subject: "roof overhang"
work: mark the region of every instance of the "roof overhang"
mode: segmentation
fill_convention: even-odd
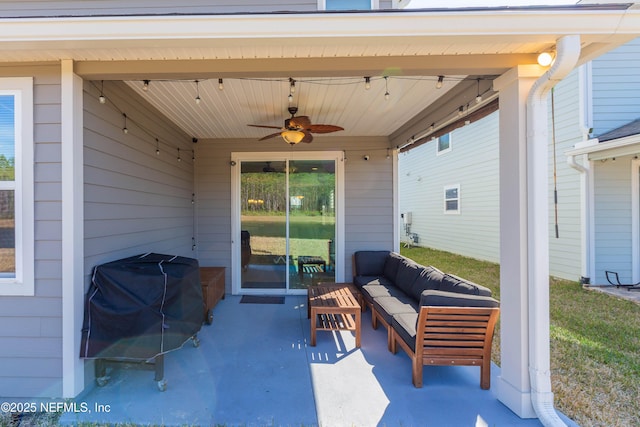
[[[637,134],[605,142],[601,142],[597,139],[591,139],[580,144],[576,144],[576,148],[565,153],[568,156],[572,156],[587,155],[589,160],[594,161],[631,155],[640,155],[640,134]]]
[[[486,76],[484,83],[516,66],[534,64],[539,53],[554,49],[557,40],[566,35],[581,35],[581,62],[586,62],[640,35],[640,10],[632,3],[594,6],[394,10],[390,11],[193,15],[20,17],[0,19],[0,63],[74,61],[74,72],[87,80],[121,80],[138,83],[145,79],[189,80],[200,79],[200,88],[212,97],[210,104],[195,108],[184,95],[184,87],[170,82],[157,87],[170,92],[162,99],[153,99],[147,94],[149,101],[175,122],[203,123],[211,122],[210,117],[230,116],[226,121],[213,127],[183,128],[189,134],[202,138],[254,138],[260,136],[255,129],[247,129],[246,123],[272,124],[281,122],[282,112],[286,112],[286,98],[278,88],[269,93],[257,83],[246,80],[235,85],[225,85],[225,99],[219,99],[220,108],[233,109],[233,114],[216,109],[217,78],[324,78],[378,76]],[[345,136],[383,135],[390,138],[392,147],[406,142],[410,136],[422,134],[427,124],[441,120],[442,111],[465,104],[477,96],[476,82],[456,80],[460,83],[455,96],[442,96],[454,86],[452,82],[438,92],[428,80],[410,106],[400,90],[401,82],[392,88],[396,99],[385,106],[371,100],[353,100],[361,95],[354,89],[335,91],[328,96],[307,92],[303,113],[313,116],[315,121],[343,125]],[[368,124],[357,114],[368,111]],[[331,102],[331,113],[323,103]],[[255,98],[247,102],[247,93]],[[404,81],[407,91],[411,83]]]

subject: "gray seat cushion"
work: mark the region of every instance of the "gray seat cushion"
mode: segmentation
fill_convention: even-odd
[[[383,285],[388,286],[393,285],[391,281],[382,276],[355,276],[354,279],[354,284],[361,288],[369,284],[378,285]]]
[[[418,264],[412,260],[405,258],[399,264],[397,273],[393,283],[409,296],[411,287],[424,267]]]
[[[395,280],[398,270],[400,263],[406,258],[401,255],[392,251],[386,259],[384,267],[384,276],[391,280]]]
[[[361,290],[363,295],[369,302],[373,302],[374,299],[380,297],[402,297],[404,296],[403,292],[396,287],[391,284],[380,284],[370,283],[363,286]]]
[[[433,290],[428,290],[423,292],[420,301],[420,306],[444,306],[467,307],[499,307],[499,302],[492,297],[479,295],[473,295]]]
[[[358,251],[354,253],[354,257],[355,271],[353,272],[354,276],[384,276],[384,268],[385,262],[390,252],[391,251]]]
[[[436,268],[431,266],[427,266],[422,269],[416,279],[411,286],[408,294],[417,301],[419,301],[423,291],[428,290],[439,290],[444,276],[442,272]]]
[[[416,327],[418,318],[418,313],[401,313],[393,316],[391,326],[404,342],[415,352]]]
[[[393,315],[407,313],[417,313],[418,309],[418,304],[411,298],[405,295],[401,295],[399,296],[386,296],[378,297],[373,300],[373,306],[377,313],[389,324],[391,324]]]
[[[492,294],[490,289],[453,275],[449,274],[445,274],[442,280],[439,290],[472,295],[476,295],[491,296]]]

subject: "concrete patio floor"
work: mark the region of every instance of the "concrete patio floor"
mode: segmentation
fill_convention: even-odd
[[[362,348],[356,348],[353,333],[318,331],[317,347],[308,346],[310,332],[305,296],[287,296],[284,304],[240,304],[240,297],[228,296],[215,307],[213,325],[203,326],[199,334],[200,347],[193,347],[190,342],[165,356],[165,378],[168,384],[165,392],[158,391],[151,371],[132,369],[114,369],[106,386],[91,388],[75,400],[88,408],[88,412],[66,413],[60,419],[61,424],[72,425],[81,421],[107,423],[132,423],[140,425],[189,426],[320,426],[324,427],[415,426],[541,426],[537,419],[522,420],[496,399],[495,388],[486,391],[479,388],[479,367],[424,367],[424,388],[416,389],[411,382],[411,362],[404,352],[393,355],[386,349],[386,332],[383,327],[372,330],[370,312],[364,313],[362,320]],[[492,366],[492,384],[496,384],[499,367]],[[564,417],[569,426],[577,425]]]

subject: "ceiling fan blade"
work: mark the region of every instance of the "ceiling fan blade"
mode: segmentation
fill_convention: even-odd
[[[295,116],[297,117],[292,117],[289,121],[290,126],[298,128],[307,129],[311,126],[311,122],[308,116]]]
[[[322,134],[323,133],[328,133],[345,130],[342,127],[333,125],[317,124],[313,124],[308,127],[307,130],[311,132],[316,133]]]
[[[307,143],[311,143],[313,140],[313,136],[310,132],[306,131],[303,131],[305,135],[301,142]]]
[[[279,131],[278,133],[274,133],[261,138],[257,141],[262,141],[268,139],[278,136],[280,136],[281,133]]]
[[[259,125],[249,124],[246,126],[262,128],[275,129],[281,129],[281,127],[279,126],[260,125]]]

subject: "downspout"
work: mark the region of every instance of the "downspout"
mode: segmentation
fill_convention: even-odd
[[[581,213],[581,230],[582,240],[581,249],[582,267],[580,282],[583,284],[589,284],[591,275],[591,250],[592,246],[591,237],[591,197],[590,176],[591,168],[577,162],[576,155],[571,154],[567,156],[567,164],[571,167],[579,172],[581,183],[581,196],[582,204]]]
[[[551,88],[568,75],[575,67],[580,55],[580,37],[577,35],[563,36],[557,43],[556,59],[554,65],[534,83],[527,99],[527,152],[528,164],[527,168],[528,184],[528,271],[529,293],[529,371],[532,405],[538,417],[544,426],[567,426],[560,418],[554,408],[550,374],[550,333],[549,310],[549,230],[548,207],[548,120],[547,95]]]

